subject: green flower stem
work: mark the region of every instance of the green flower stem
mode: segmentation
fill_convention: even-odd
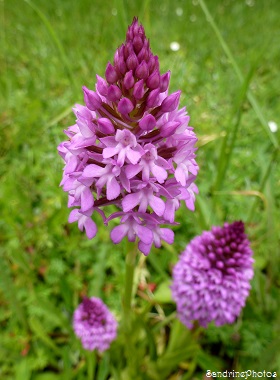
[[[137,247],[135,243],[127,243],[126,255],[125,284],[124,290],[123,301],[123,328],[125,339],[125,352],[127,360],[128,374],[130,378],[137,379],[136,362],[137,355],[134,354],[135,348],[132,339],[133,338],[132,323],[132,308],[133,288],[133,284],[135,267],[136,259]]]
[[[92,351],[87,351],[87,366],[88,380],[94,380],[95,378],[95,372],[97,357],[97,356],[95,349],[92,353]]]
[[[260,184],[258,191],[261,192],[262,192],[267,182],[273,167],[277,161],[277,156],[279,153],[279,149],[275,149],[268,164]],[[255,209],[257,205],[258,200],[256,199],[255,199],[250,209],[249,210],[246,222],[249,223],[251,222],[253,218],[255,213]]]
[[[128,250],[126,254],[126,264],[125,281],[125,285],[123,301],[123,308],[125,320],[129,320],[131,317],[131,304],[132,300],[133,284],[135,265],[135,263],[137,248],[134,243],[132,247],[131,248],[132,243],[128,244]]]

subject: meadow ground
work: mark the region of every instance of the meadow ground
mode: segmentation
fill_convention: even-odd
[[[138,353],[143,359],[139,368],[138,379],[157,379],[152,367],[156,362],[159,379],[201,379],[207,370],[276,371],[280,374],[280,318],[279,265],[280,217],[279,208],[280,196],[279,141],[280,111],[279,94],[280,82],[279,69],[280,3],[276,0],[209,0],[204,3],[200,0],[186,1],[111,1],[102,0],[34,1],[2,0],[0,4],[1,32],[0,52],[1,92],[0,134],[1,138],[0,185],[0,258],[0,378],[22,380],[85,379],[91,376],[87,369],[90,361],[72,332],[72,314],[84,294],[101,296],[118,318],[120,314],[124,274],[125,245],[112,246],[108,230],[98,220],[99,234],[91,241],[73,225],[68,224],[67,195],[59,188],[63,164],[55,148],[65,137],[62,130],[74,123],[75,117],[71,111],[74,104],[83,102],[82,85],[94,89],[96,73],[103,76],[107,62],[112,59],[116,48],[124,41],[127,26],[136,15],[145,28],[153,53],[159,56],[161,72],[171,70],[170,91],[182,89],[181,106],[186,105],[198,138],[197,160],[201,168],[196,183],[200,191],[194,214],[182,206],[177,213],[178,226],[174,226],[175,243],[153,250],[146,260],[140,257],[136,272],[140,282],[155,284],[153,305],[149,300],[153,295],[145,288],[136,294],[135,309],[139,311],[135,323]],[[193,237],[212,226],[243,219],[254,252],[255,272],[251,292],[244,310],[236,323],[218,328],[213,325],[201,332],[192,353],[192,337],[185,356],[178,360],[166,357],[166,367],[161,357],[172,336],[175,308],[168,290],[172,266],[176,263],[179,254]],[[121,348],[124,343],[116,341],[111,350],[98,359],[98,379],[127,379]],[[146,335],[142,332],[141,316],[145,309],[150,329]]]

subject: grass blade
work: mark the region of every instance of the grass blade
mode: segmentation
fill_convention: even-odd
[[[205,0],[198,0],[199,3],[206,17],[214,31],[220,43],[222,48],[227,56],[233,67],[240,81],[244,83],[244,77],[230,50],[221,33],[211,14],[204,1]],[[279,143],[275,136],[271,131],[258,103],[253,94],[248,90],[247,93],[247,97],[257,116],[264,130],[268,135],[269,138],[274,146],[274,147],[279,148]]]
[[[216,182],[214,188],[216,190],[220,189],[221,187],[227,171],[235,144],[238,131],[241,120],[242,114],[242,108],[252,78],[256,68],[256,65],[254,65],[249,72],[242,86],[234,106],[233,111],[231,118],[233,120],[235,116],[235,122],[233,126],[232,131],[228,131],[223,141],[219,158],[217,170],[217,175]]]
[[[39,8],[39,7],[29,0],[24,0],[37,14],[47,29],[52,39],[60,54],[61,58],[66,70],[69,77],[70,81],[74,86],[76,91],[78,91],[79,90],[72,71],[68,61],[67,56],[63,47],[54,29],[48,19],[44,14]]]

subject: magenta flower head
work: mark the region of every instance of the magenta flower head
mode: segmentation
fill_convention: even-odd
[[[68,207],[74,207],[69,216],[69,223],[77,221],[79,229],[85,231],[89,239],[93,238],[98,231],[93,218],[98,212],[102,217],[105,225],[114,218],[119,218],[120,222],[111,232],[112,241],[117,244],[126,236],[131,243],[137,239],[139,249],[146,255],[150,252],[151,246],[160,247],[162,239],[172,245],[174,237],[173,230],[161,226],[165,224],[174,224],[174,213],[180,206],[180,202],[184,201],[190,210],[194,210],[195,193],[199,192],[194,182],[198,172],[198,166],[195,159],[195,144],[197,139],[192,127],[188,126],[189,118],[184,107],[179,110],[180,90],[169,95],[168,90],[171,72],[160,74],[158,57],[152,54],[143,26],[135,18],[128,29],[125,43],[117,49],[113,63],[108,63],[105,72],[105,78],[98,76],[95,91],[83,87],[85,105],[76,105],[73,110],[76,116],[76,123],[65,131],[69,139],[59,145],[58,150],[65,162],[63,177],[61,184],[69,196]],[[105,215],[108,205],[116,205],[117,211],[110,215]]]
[[[112,341],[116,339],[117,333],[117,322],[112,314],[102,300],[94,297],[88,298],[85,297],[74,313],[73,324],[74,331],[77,337],[80,338],[84,349],[92,351],[97,349],[100,353],[106,350],[110,347]]]
[[[176,303],[178,316],[182,323],[191,329],[195,320],[202,326],[205,327],[212,321],[218,326],[228,323],[233,323],[243,308],[250,289],[250,281],[253,276],[253,265],[252,252],[249,241],[244,231],[244,224],[240,220],[231,224],[225,223],[223,227],[213,227],[210,231],[206,231],[192,240],[181,255],[173,270],[172,296]]]

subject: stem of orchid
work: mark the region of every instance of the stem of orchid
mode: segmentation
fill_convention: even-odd
[[[133,284],[134,275],[135,263],[137,248],[138,247],[134,244],[128,243],[127,246],[128,249],[126,255],[126,264],[125,281],[125,285],[123,301],[123,306],[124,316],[126,320],[131,318],[131,304],[132,300]]]
[[[123,330],[125,335],[126,341],[126,355],[130,378],[132,376],[136,376],[136,362],[135,364],[136,355],[133,354],[135,349],[132,340],[132,310],[133,286],[134,274],[136,258],[137,249],[137,245],[134,243],[129,243],[128,241],[126,248],[126,263],[125,280],[125,284],[123,300]]]
[[[92,353],[92,351],[87,351],[87,364],[88,380],[92,380],[95,379],[95,373],[96,363],[97,357],[95,349]]]

